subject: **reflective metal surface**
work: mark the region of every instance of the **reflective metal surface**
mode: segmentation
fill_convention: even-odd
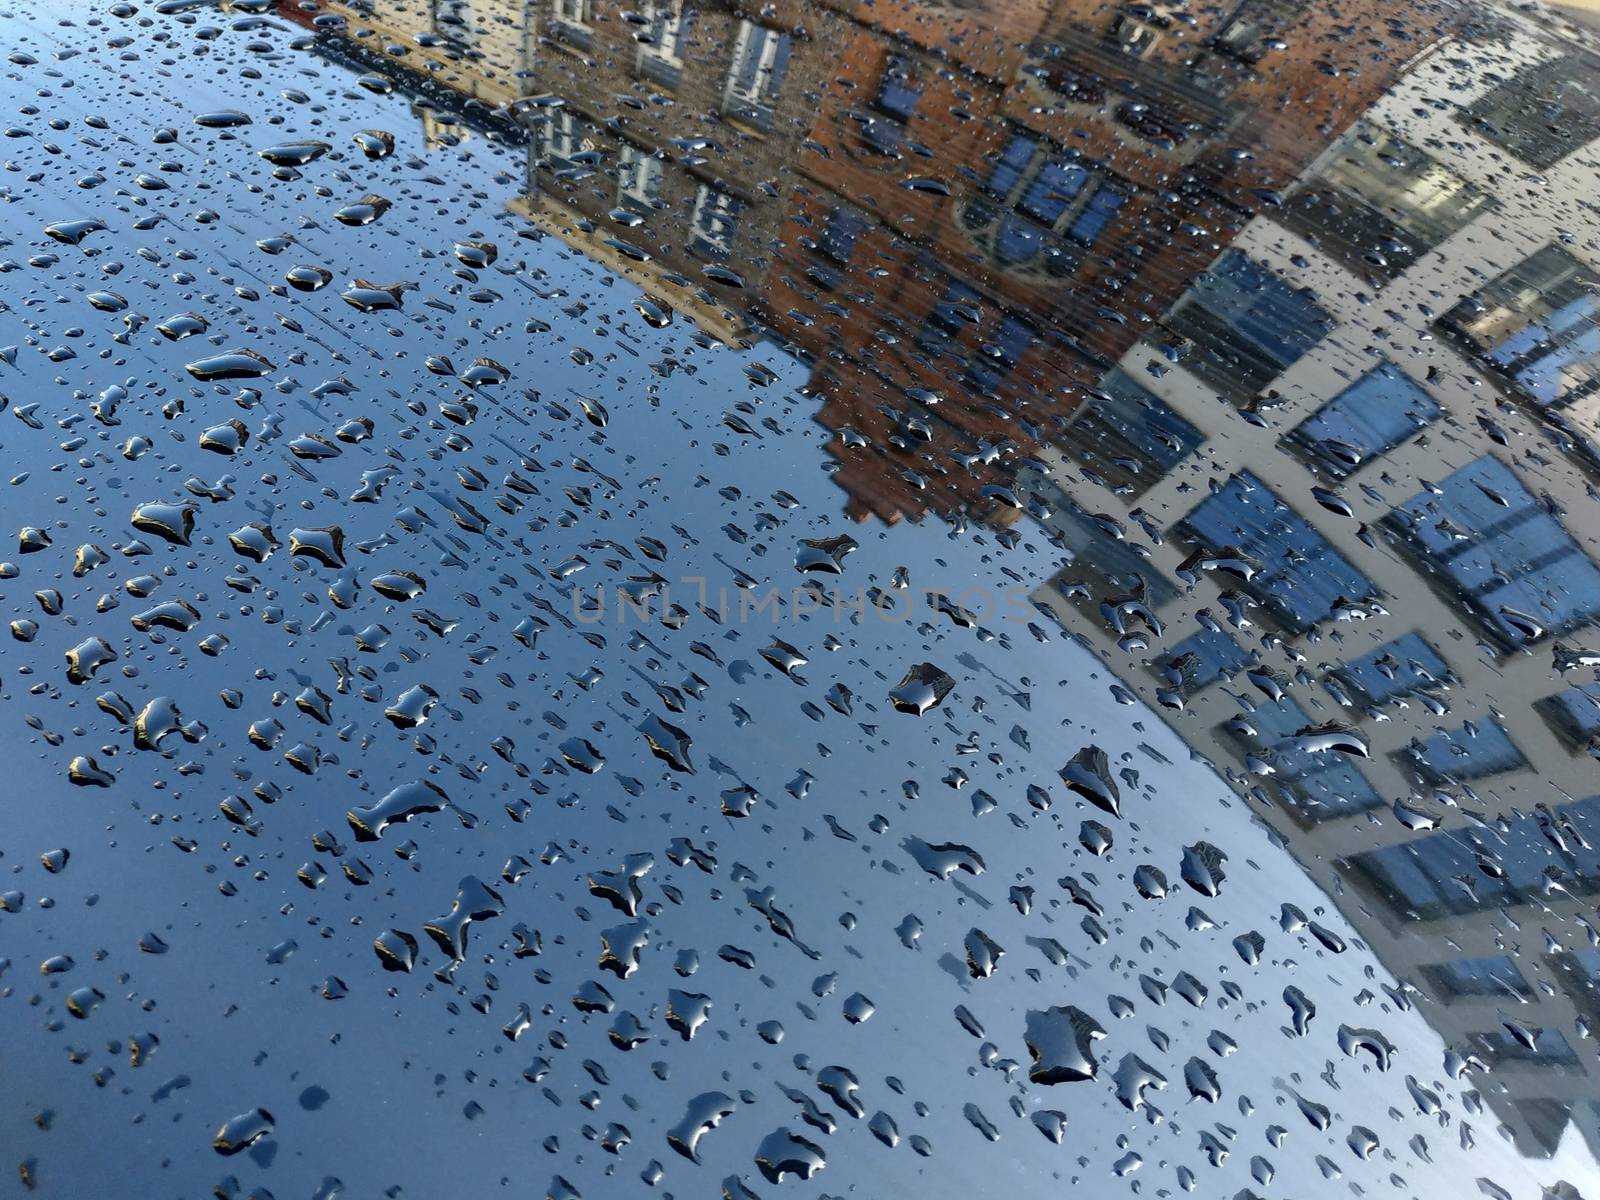
[[[1188,4],[496,1],[29,3],[7,11],[0,186],[0,450],[16,547],[0,556],[7,763],[0,879],[1,1194],[131,1197],[1062,1195],[1596,1195],[1600,1138],[1600,628],[1600,47],[1592,8],[1275,0]]]

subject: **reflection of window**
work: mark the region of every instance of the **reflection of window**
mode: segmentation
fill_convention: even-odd
[[[1531,1046],[1504,1029],[1472,1034],[1478,1049],[1490,1069],[1507,1061],[1522,1062],[1543,1066],[1574,1068],[1578,1066],[1578,1059],[1570,1044],[1560,1032],[1549,1028],[1528,1029]]]
[[[974,289],[957,281],[951,281],[926,317],[918,336],[918,345],[929,354],[935,356],[948,351],[951,339],[959,337],[964,329],[977,323],[981,318],[981,310],[978,305],[979,293]]]
[[[818,247],[819,251],[838,264],[843,265],[850,261],[857,241],[866,228],[866,219],[854,210],[842,205],[836,205],[829,212]]]
[[[1548,724],[1566,741],[1577,746],[1600,745],[1600,699],[1600,683],[1589,683],[1566,688],[1555,694],[1535,702],[1535,706]]]
[[[1068,56],[1059,46],[1046,42],[1036,48],[1040,58],[1026,70],[1040,79],[1065,100],[1072,104],[1099,105],[1106,100],[1107,90],[1104,78],[1097,72],[1084,68],[1088,65],[1076,56]]]
[[[1113,369],[1076,416],[1060,445],[1124,494],[1140,495],[1202,444],[1205,435],[1121,369]]]
[[[1562,991],[1573,1000],[1579,1011],[1584,1014],[1591,1026],[1600,1022],[1600,948],[1584,946],[1563,949],[1550,956],[1548,962]]]
[[[1421,967],[1422,972],[1432,986],[1438,1000],[1446,1002],[1456,999],[1481,997],[1516,998],[1530,995],[1532,989],[1510,955],[1494,955],[1485,957],[1456,959]]]
[[[723,113],[761,130],[770,129],[775,107],[789,63],[792,46],[790,35],[742,20],[725,87]]]
[[[1125,193],[1113,186],[1102,184],[1090,195],[1077,216],[1068,227],[1068,234],[1073,240],[1092,245],[1111,221],[1126,199]]]
[[[636,36],[640,44],[637,62],[637,73],[642,77],[669,88],[675,88],[680,81],[684,61],[681,53],[688,19],[682,9],[681,0],[649,0],[644,6],[645,25],[642,33]]]
[[[1004,198],[1013,194],[1033,159],[1038,145],[1033,138],[1019,134],[1012,137],[993,163],[989,177],[985,185],[985,190],[998,197]]]
[[[828,262],[814,262],[807,267],[806,276],[827,291],[839,286],[845,276],[841,269],[847,266],[854,254],[857,241],[868,226],[867,219],[851,207],[840,204],[833,207],[828,214],[819,239],[805,242]]]
[[[1161,30],[1156,21],[1143,19],[1132,13],[1122,13],[1115,17],[1106,35],[1109,43],[1118,50],[1133,57],[1145,57],[1160,42]]]
[[[1600,91],[1596,87],[1595,63],[1584,56],[1571,56],[1541,64],[1494,88],[1469,106],[1462,117],[1486,138],[1535,168],[1546,168],[1600,135]]]
[[[1261,600],[1289,630],[1301,633],[1327,618],[1337,599],[1357,602],[1375,595],[1375,586],[1338,552],[1312,525],[1286,505],[1250,472],[1237,474],[1195,507],[1177,527],[1180,535],[1213,550],[1232,548],[1242,551],[1261,566],[1244,586]]]
[[[994,161],[983,187],[987,197],[975,197],[962,206],[961,223],[981,243],[998,265],[1011,269],[1036,268],[1055,274],[1074,271],[1080,258],[1074,247],[1095,245],[1129,197],[1129,186],[1113,180],[1078,157],[1025,133],[1015,132]]]
[[[1184,365],[1220,390],[1238,399],[1257,392],[1301,357],[1332,328],[1332,320],[1309,290],[1296,289],[1238,250],[1228,250],[1197,279],[1166,320],[1169,327],[1196,347]]]
[[[1181,107],[1173,107],[1140,99],[1128,101],[1116,106],[1115,117],[1118,124],[1151,145],[1164,150],[1172,150],[1187,143],[1193,135],[1207,131],[1205,125],[1187,118]]]
[[[1437,417],[1441,408],[1420,386],[1387,361],[1374,368],[1321,407],[1287,435],[1290,443],[1303,450],[1331,475],[1342,477],[1401,443]]]
[[[1331,673],[1368,703],[1380,704],[1415,691],[1441,685],[1452,678],[1449,668],[1433,646],[1417,633],[1411,632],[1382,644],[1366,654],[1339,664]]]
[[[1248,63],[1242,62],[1225,52],[1206,46],[1196,50],[1186,63],[1188,81],[1207,92],[1219,97],[1226,97],[1242,82],[1249,78],[1252,69]]]
[[[1317,175],[1295,191],[1281,216],[1282,223],[1311,238],[1325,251],[1354,269],[1393,278],[1495,203],[1493,198],[1410,144],[1370,123],[1360,121],[1340,142]]]
[[[1287,697],[1275,703],[1261,703],[1223,728],[1246,748],[1269,759],[1276,771],[1275,779],[1307,819],[1318,820],[1379,808],[1383,801],[1358,767],[1337,750],[1313,751],[1297,746],[1294,736],[1314,723],[1297,701]],[[1252,736],[1242,733],[1247,728]]]
[[[591,16],[591,0],[552,0],[552,35],[557,40],[584,52],[593,48],[593,32],[589,24]]]
[[[1003,318],[994,338],[981,342],[979,355],[971,361],[965,380],[967,386],[979,393],[992,393],[1014,368],[1021,357],[1038,339],[1038,332],[1032,324],[1018,317],[1008,315]]]
[[[1219,629],[1202,629],[1172,646],[1164,660],[1164,665],[1176,670],[1181,675],[1183,691],[1187,694],[1199,690],[1224,677],[1231,677],[1250,663],[1252,657],[1231,635]]]
[[[1486,826],[1439,832],[1352,856],[1346,863],[1398,911],[1424,919],[1501,907],[1543,894],[1548,883],[1556,881],[1576,893],[1594,892],[1600,876],[1600,796],[1559,807],[1553,814],[1565,828],[1546,830],[1552,814],[1511,816],[1503,828]]]
[[[912,76],[910,64],[906,59],[896,56],[889,61],[873,102],[874,107],[904,124],[912,119],[921,97],[921,89]]]
[[[575,159],[586,147],[577,116],[571,109],[555,108],[549,111],[548,119],[535,127],[541,155],[558,169],[572,166]]]
[[[731,194],[702,183],[697,193],[691,220],[690,247],[709,257],[725,257],[731,252],[740,204]]]
[[[909,123],[913,117],[921,97],[921,88],[912,74],[910,61],[895,55],[889,60],[872,103],[873,112],[862,116],[862,134],[870,145],[885,154],[898,156]]]
[[[1482,361],[1527,398],[1539,404],[1561,407],[1600,389],[1600,275],[1559,246],[1552,243],[1501,275],[1478,293],[1459,302],[1442,320],[1443,327],[1467,341]]]
[[[1210,46],[1219,52],[1246,62],[1255,62],[1266,54],[1274,40],[1281,38],[1306,6],[1306,0],[1240,0],[1221,28],[1211,39]]]
[[[1116,537],[1086,512],[1059,483],[1045,476],[1039,483],[1038,491],[1051,510],[1049,524],[1059,537],[1062,546],[1077,561],[1094,565],[1094,569],[1084,572],[1082,582],[1094,595],[1088,606],[1090,612],[1103,597],[1123,592],[1138,580],[1144,582],[1146,600],[1150,607],[1158,612],[1177,599],[1177,589],[1168,574],[1151,570],[1150,565],[1126,539]]]
[[[1486,719],[1467,723],[1455,729],[1437,732],[1425,739],[1414,740],[1403,753],[1424,777],[1435,783],[1476,779],[1525,766],[1526,760],[1497,721]]]
[[[1507,650],[1575,629],[1600,617],[1600,572],[1557,519],[1498,458],[1486,455],[1456,471],[1390,513],[1383,522],[1438,580],[1448,585],[1450,598],[1473,614],[1491,636]]]
[[[433,26],[434,32],[447,39],[453,44],[463,48],[469,46],[473,37],[471,0],[433,0],[432,7]]]
[[[628,143],[623,143],[620,150],[617,170],[619,207],[627,208],[641,215],[649,215],[659,204],[663,170],[661,160],[648,151]]]

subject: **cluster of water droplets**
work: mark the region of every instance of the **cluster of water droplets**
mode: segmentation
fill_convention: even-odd
[[[881,595],[1052,570],[1035,539],[935,528],[847,532],[796,367],[768,347],[734,353],[504,211],[521,171],[514,151],[482,140],[427,155],[415,117],[382,75],[354,76],[262,4],[168,3],[12,15],[3,152],[6,509],[18,541],[0,572],[12,646],[0,663],[9,767],[0,990],[15,1084],[0,1119],[20,1180],[41,1194],[424,1195],[810,1194],[1040,1194],[1136,1185],[1234,1195],[1343,1186],[1382,1194],[1531,1187],[1466,1074],[1324,899],[1166,730],[1108,715],[1094,660],[1036,619],[991,628],[952,602],[904,625],[843,604],[822,582]]]

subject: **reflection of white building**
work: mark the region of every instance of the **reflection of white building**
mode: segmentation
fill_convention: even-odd
[[[1037,597],[1221,768],[1333,896],[1454,1047],[1485,1066],[1473,1081],[1525,1151],[1549,1153],[1570,1121],[1600,1147],[1600,924],[1591,919],[1600,872],[1600,669],[1566,652],[1600,648],[1600,457],[1600,207],[1600,61],[1557,53],[1529,32],[1512,49],[1449,45],[1428,58],[1317,161],[1283,202],[1249,225],[1148,339],[1107,376],[1053,452],[1054,474],[1038,484],[1061,540],[1079,559]],[[1358,730],[1370,757],[1322,749],[1304,731],[1333,721]]]

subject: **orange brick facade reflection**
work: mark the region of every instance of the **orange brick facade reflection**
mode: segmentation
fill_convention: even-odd
[[[1268,2],[1242,34],[1253,0],[1247,4],[1167,16],[1141,5],[1011,4],[984,15],[930,4],[859,4],[831,47],[838,65],[795,166],[798,177],[778,251],[763,280],[758,301],[763,318],[811,358],[823,424],[863,435],[866,450],[834,442],[851,514],[887,519],[958,510],[1006,517],[983,488],[1041,443],[1063,437],[1087,386],[1144,336],[1253,213],[1276,196],[1443,32],[1444,10],[1363,1],[1329,14],[1318,7]],[[1039,141],[1038,157],[1072,155],[1123,198],[1090,245],[1058,239],[1060,252],[1024,261],[1003,225],[1028,226],[996,196],[1008,147],[1021,135]],[[841,282],[821,242],[831,214],[841,208],[866,221]],[[953,333],[928,320],[954,293],[960,315]]]

